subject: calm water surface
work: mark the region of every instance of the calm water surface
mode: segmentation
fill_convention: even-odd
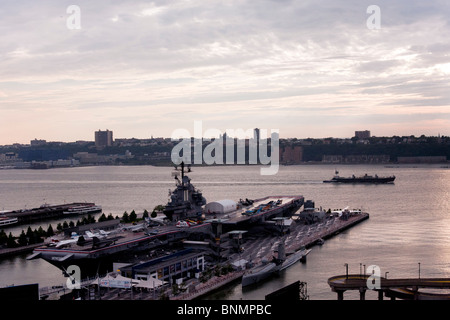
[[[387,277],[418,277],[418,262],[421,262],[421,277],[450,277],[450,169],[443,166],[388,166],[348,165],[339,167],[340,175],[345,176],[364,174],[396,175],[395,185],[338,185],[321,183],[333,176],[336,165],[281,166],[277,175],[261,177],[259,167],[253,166],[202,167],[189,174],[195,186],[201,190],[208,201],[225,199],[256,198],[271,195],[302,195],[307,199],[313,199],[317,207],[329,208],[360,207],[370,213],[370,219],[330,239],[322,246],[315,246],[304,264],[299,263],[291,267],[280,275],[254,288],[243,291],[240,285],[231,285],[208,298],[215,299],[264,299],[265,295],[297,280],[306,281],[309,299],[337,299],[327,284],[327,279],[332,276],[345,273],[344,263],[349,263],[349,273],[359,273],[361,265],[379,265],[382,273],[389,272]],[[42,170],[0,170],[0,209],[5,210],[37,207],[44,203],[57,204],[83,201],[94,202],[102,206],[105,214],[122,215],[124,211],[151,211],[156,205],[167,203],[169,190],[174,187],[170,168],[143,166],[139,167],[91,167]],[[0,285],[38,283],[42,286],[59,285],[66,281],[59,269],[42,260],[26,261],[24,256],[0,260]],[[19,234],[28,225],[5,229],[7,233]],[[41,224],[45,230],[51,222],[54,228],[59,221],[45,221],[32,226],[33,230]],[[358,299],[359,293],[346,292],[345,299]],[[367,299],[377,298],[369,291]]]

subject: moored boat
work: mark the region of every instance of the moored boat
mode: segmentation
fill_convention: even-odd
[[[262,281],[266,279],[274,273],[280,269],[281,265],[274,262],[268,262],[268,263],[260,265],[251,269],[243,275],[242,280],[242,287],[248,286]]]
[[[92,213],[90,214],[98,213],[102,212],[102,207],[98,205],[94,205],[88,204],[90,205],[79,205],[68,208],[67,210],[62,213],[65,215],[74,215],[87,214]]]
[[[303,259],[308,255],[311,250],[312,249],[310,249],[303,248],[288,256],[287,257],[283,263],[281,264],[280,271],[285,269],[291,266],[297,262]]]
[[[18,223],[18,218],[9,218],[4,216],[0,216],[0,227],[12,225]]]

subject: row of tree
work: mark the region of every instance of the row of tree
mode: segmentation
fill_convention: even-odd
[[[58,223],[57,228],[58,232],[68,228],[72,228],[76,226],[91,224],[96,223],[95,217],[91,216],[92,215],[88,214],[87,217],[83,217],[80,221],[78,219],[76,223],[72,221],[69,222],[65,221],[62,223]],[[110,213],[107,217],[104,213],[99,217],[98,222],[101,222],[109,220],[119,219],[118,215],[115,217]]]
[[[314,161],[322,161],[323,155],[341,155],[345,156],[352,155],[390,155],[390,162],[397,162],[398,157],[437,156],[446,156],[448,161],[450,158],[450,144],[436,143],[429,143],[425,144],[354,144],[348,144],[338,145],[334,144],[326,145],[317,145],[303,146],[303,162]]]
[[[54,235],[54,230],[50,224],[46,232],[41,226],[37,229],[33,230],[29,226],[26,233],[23,229],[19,237],[14,237],[10,231],[8,237],[3,229],[0,232],[0,246],[5,246],[8,248],[12,248],[29,245],[36,244],[44,242],[44,238],[50,236]]]
[[[0,230],[0,247],[14,248],[16,247],[29,245],[43,243],[45,238],[53,236],[55,232],[51,224],[46,231],[40,226],[38,229],[32,230],[30,226],[25,233],[24,229],[18,237],[13,236],[11,232],[7,235],[4,230]],[[61,232],[65,229],[77,226],[96,223],[96,219],[89,214],[76,222],[73,221],[58,223],[56,227],[57,231]],[[121,218],[118,216],[115,217],[110,213],[107,217],[104,212],[98,219],[99,222],[116,219],[120,219],[124,223],[132,223],[140,220],[137,216],[135,209],[129,213],[125,211]],[[152,217],[156,217],[156,212],[161,210],[163,206],[156,206],[151,215]],[[143,219],[149,217],[149,213],[146,209],[143,214]]]
[[[55,235],[55,232],[51,224],[50,224],[45,232],[41,225],[38,229],[32,230],[30,225],[25,233],[24,229],[18,237],[13,236],[11,232],[7,236],[4,230],[0,230],[0,246],[5,246],[8,248],[12,248],[29,245],[43,243],[45,238]],[[56,227],[57,231],[62,231],[65,229],[87,224],[91,224],[96,222],[94,216],[88,215],[75,223],[74,221],[58,223]],[[107,216],[103,213],[98,222],[115,219],[111,214]]]

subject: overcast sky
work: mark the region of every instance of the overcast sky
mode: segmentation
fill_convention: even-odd
[[[194,133],[194,121],[202,121],[203,129],[247,129],[251,128],[278,129],[281,138],[353,137],[355,130],[369,130],[376,136],[409,135],[450,135],[450,3],[446,1],[298,0],[156,1],[0,0],[0,144],[26,143],[35,138],[51,141],[93,140],[95,130],[114,130],[114,138],[129,138],[170,137],[174,130],[184,128]],[[371,4],[380,7],[380,19],[366,11]],[[373,24],[380,21],[380,29],[367,27],[367,20]],[[77,5],[81,14],[67,10],[70,5]]]

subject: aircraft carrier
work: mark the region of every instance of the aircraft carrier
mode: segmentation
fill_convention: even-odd
[[[109,232],[100,231],[87,234],[73,236],[35,249],[27,259],[36,259],[41,258],[65,271],[69,265],[76,265],[80,267],[83,278],[111,270],[113,262],[124,261],[154,249],[181,246],[183,240],[202,240],[210,243],[209,251],[214,255],[221,256],[220,241],[222,235],[227,232],[235,230],[246,230],[254,226],[267,225],[272,228],[275,224],[274,217],[291,217],[304,203],[304,197],[300,195],[294,196],[285,196],[281,195],[269,196],[259,199],[233,202],[229,200],[208,203],[199,190],[192,184],[190,179],[185,173],[185,167],[182,162],[180,173],[175,175],[176,187],[172,192],[170,199],[163,211],[166,217],[164,224],[152,227],[146,222],[136,226],[121,226]]]

